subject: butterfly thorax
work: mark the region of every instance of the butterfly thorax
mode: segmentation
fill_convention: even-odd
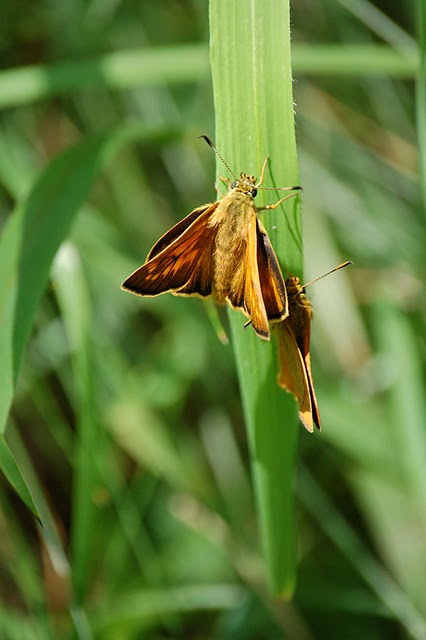
[[[217,228],[216,233],[213,260],[214,266],[212,270],[213,288],[214,295],[218,301],[225,301],[231,292],[243,286],[247,270],[256,264],[256,210],[253,199],[255,180],[253,176],[242,174],[241,178],[220,201],[208,224]]]
[[[312,316],[312,309],[311,304],[305,293],[303,288],[300,283],[300,279],[296,277],[292,277],[285,280],[289,304],[289,316],[287,321],[290,322],[298,344],[301,344],[307,328],[309,329]]]
[[[305,312],[310,318],[312,314],[312,307],[303,287],[301,286],[299,278],[293,276],[285,280],[286,287],[292,312],[295,316],[299,316]]]

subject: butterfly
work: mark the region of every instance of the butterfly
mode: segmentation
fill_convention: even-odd
[[[281,198],[277,203],[256,208],[254,199],[263,182],[268,157],[264,160],[260,180],[247,173],[241,173],[239,178],[230,170],[213,143],[207,136],[202,136],[215,151],[235,179],[233,183],[227,178],[220,178],[228,187],[228,191],[220,200],[198,207],[164,234],[151,249],[144,264],[131,274],[122,285],[123,289],[141,296],[155,296],[168,292],[181,296],[197,296],[204,298],[212,295],[218,303],[227,303],[233,308],[241,311],[249,320],[258,336],[266,340],[270,339],[269,322],[281,321],[288,316],[288,304],[285,284],[277,258],[267,233],[257,216],[258,211],[274,209],[293,194]],[[285,190],[299,190],[300,186],[279,188]]]
[[[321,430],[321,422],[311,369],[310,350],[310,333],[312,314],[311,304],[305,293],[305,288],[313,282],[301,286],[299,277],[291,276],[285,280],[288,299],[288,307],[289,313],[287,317],[274,325],[274,331],[277,337],[279,370],[277,380],[280,386],[294,395],[299,405],[299,418],[309,432],[314,432],[314,424]],[[347,261],[325,274],[321,278],[352,263]]]

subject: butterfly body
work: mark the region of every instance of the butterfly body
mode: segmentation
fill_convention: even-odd
[[[310,323],[313,315],[312,306],[303,288],[300,283],[300,279],[296,277],[291,277],[286,279],[286,286],[288,294],[289,304],[289,311],[290,323],[297,343],[302,353],[309,349],[310,335]]]
[[[150,251],[144,264],[126,279],[121,287],[142,296],[154,296],[169,292],[177,295],[206,297],[212,294],[217,302],[228,302],[231,307],[241,310],[250,320],[256,333],[263,339],[269,340],[269,322],[282,320],[288,315],[286,289],[277,258],[264,228],[257,216],[257,211],[254,201],[259,184],[254,176],[244,173],[231,185],[229,180],[223,179],[229,186],[228,192],[217,202],[198,207],[161,237]],[[275,208],[275,204],[264,208]]]
[[[250,191],[243,191],[239,185],[230,190],[219,202],[211,217],[208,226],[214,230],[215,236],[212,276],[213,292],[215,299],[219,302],[227,302],[242,278],[240,272],[244,265],[246,255],[248,251],[252,253],[251,239],[255,231],[257,217],[253,197]]]
[[[321,421],[312,377],[310,355],[310,338],[311,322],[313,314],[311,304],[305,293],[305,288],[324,277],[351,264],[351,261],[346,261],[318,278],[302,286],[298,277],[291,276],[285,280],[288,297],[288,317],[274,325],[275,332],[278,344],[278,357],[279,363],[278,384],[287,391],[294,395],[299,405],[299,416],[303,424],[308,431],[313,432],[315,424],[321,430]]]

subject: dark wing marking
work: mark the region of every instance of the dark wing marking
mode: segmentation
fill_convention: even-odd
[[[321,430],[321,421],[318,406],[317,400],[314,388],[313,379],[311,370],[310,357],[309,351],[306,355],[302,354],[305,364],[305,369],[309,385],[310,394],[311,398],[311,403],[313,418],[314,422],[319,430]]]
[[[278,321],[283,319],[288,316],[288,304],[286,288],[278,261],[266,231],[257,219],[257,260],[261,289],[267,315],[269,321]]]

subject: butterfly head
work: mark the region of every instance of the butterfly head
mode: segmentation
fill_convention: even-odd
[[[300,278],[295,276],[289,276],[285,281],[287,291],[290,291],[290,294],[297,295],[305,292],[304,288],[301,284]]]
[[[232,188],[242,193],[251,195],[254,198],[257,194],[257,189],[256,180],[257,180],[255,176],[245,173],[241,173],[239,179],[235,180],[232,184]]]
[[[289,276],[285,281],[286,288],[290,303],[300,304],[305,307],[309,303],[307,297],[305,293],[305,287],[301,283],[300,278],[293,276]]]

